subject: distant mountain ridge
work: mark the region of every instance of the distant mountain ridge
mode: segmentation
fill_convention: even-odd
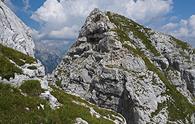
[[[68,49],[72,43],[67,41],[38,41],[34,43],[36,44],[35,54],[35,57],[39,59],[43,64],[45,67],[46,73],[52,73],[52,72],[57,66],[61,61],[63,56]]]

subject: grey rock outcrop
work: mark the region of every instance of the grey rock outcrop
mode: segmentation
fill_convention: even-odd
[[[62,61],[54,72],[54,80],[61,81],[61,87],[67,92],[75,93],[91,102],[103,107],[114,110],[122,114],[126,119],[128,124],[136,124],[157,123],[161,124],[170,123],[178,123],[182,124],[191,122],[191,117],[194,111],[193,101],[195,88],[194,67],[195,64],[193,60],[194,54],[191,47],[185,43],[176,39],[171,36],[160,33],[144,27],[120,15],[109,12],[103,12],[95,8],[87,18],[85,23],[81,30],[77,40],[64,57]]]
[[[34,56],[34,53],[35,45],[32,39],[31,34],[31,29],[26,26],[9,8],[1,1],[0,2],[0,43],[6,46],[10,47],[19,51],[25,54],[32,56]]]

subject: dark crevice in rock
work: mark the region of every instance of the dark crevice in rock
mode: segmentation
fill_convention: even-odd
[[[127,122],[127,124],[137,124],[137,121],[135,120],[136,116],[135,118],[134,106],[135,108],[134,103],[130,95],[129,96],[129,91],[127,90],[125,84],[126,86],[127,79],[126,81],[125,75],[123,79],[124,83],[124,87],[123,85],[124,90],[121,96],[120,97],[118,105],[118,109],[117,112],[121,113],[123,115]]]
[[[123,115],[127,122],[127,124],[137,124],[137,121],[136,123],[135,119],[134,104],[132,99],[128,97],[128,93],[129,94],[127,90],[124,90],[121,96],[119,101],[118,108],[117,112],[121,113]]]
[[[175,70],[180,71],[180,66],[179,62],[175,61],[174,61],[171,66],[172,66]]]
[[[182,78],[186,81],[187,85],[187,89],[195,96],[195,91],[194,93],[195,89],[194,83],[195,79],[194,77],[190,72],[186,71],[183,71],[182,76]]]
[[[9,27],[12,31],[13,29],[11,25],[10,22],[9,22],[5,12],[3,8],[0,6],[0,8],[4,14],[5,18],[6,19],[8,24],[9,24]]]

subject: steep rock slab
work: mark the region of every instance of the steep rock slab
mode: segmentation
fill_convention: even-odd
[[[19,51],[25,54],[32,56],[34,56],[34,53],[35,45],[32,39],[31,34],[31,29],[26,26],[9,8],[1,1],[0,2],[0,43],[6,46],[10,47]]]

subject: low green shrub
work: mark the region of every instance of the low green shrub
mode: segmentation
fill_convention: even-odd
[[[20,88],[24,94],[25,93],[28,94],[30,96],[38,96],[44,91],[41,87],[41,85],[39,81],[37,80],[27,80],[23,82],[23,83],[20,87]]]

